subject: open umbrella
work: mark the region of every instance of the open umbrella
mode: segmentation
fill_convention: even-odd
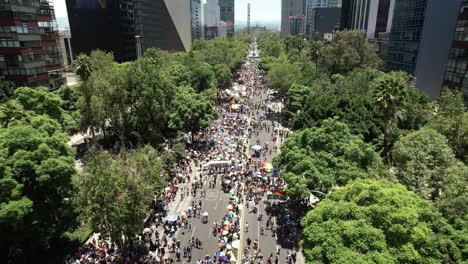
[[[204,216],[208,216],[208,212],[205,212],[201,215]]]
[[[253,148],[252,149],[256,151],[259,151],[263,148],[259,145],[255,145],[251,147]]]
[[[224,230],[230,231],[231,229],[232,228],[228,225],[227,225],[223,227],[223,231]]]
[[[223,222],[223,225],[230,225],[231,224],[230,221],[226,220]]]
[[[173,222],[177,221],[177,216],[173,214],[169,214],[171,215],[167,215],[164,219],[164,220],[169,222]]]
[[[227,207],[228,210],[232,210],[234,208],[233,205],[229,204]]]
[[[239,249],[240,245],[240,240],[236,240],[232,242],[232,247],[238,249]]]
[[[223,236],[225,236],[229,234],[229,231],[225,230],[223,230],[221,234]]]

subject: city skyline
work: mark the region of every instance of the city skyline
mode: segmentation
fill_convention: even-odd
[[[252,21],[273,22],[280,22],[281,18],[281,0],[235,0],[235,21],[243,22],[247,21],[247,3],[251,3],[251,11]],[[68,21],[63,19],[68,17],[66,7],[65,0],[55,0],[54,3],[56,14],[57,19],[60,27],[65,27],[65,25],[68,25]]]

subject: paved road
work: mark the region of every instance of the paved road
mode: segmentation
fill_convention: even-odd
[[[212,229],[213,222],[222,218],[225,214],[227,206],[231,197],[229,193],[224,193],[221,189],[221,175],[218,175],[217,185],[214,189],[210,189],[208,185],[208,177],[212,177],[203,172],[201,174],[200,167],[195,167],[192,163],[192,178],[199,177],[200,172],[204,183],[203,188],[206,192],[205,198],[199,198],[199,191],[195,197],[191,196],[182,198],[178,193],[175,200],[169,204],[170,212],[176,213],[185,210],[192,205],[192,201],[202,201],[202,212],[208,212],[209,216],[208,223],[202,223],[200,218],[190,218],[191,229],[187,227],[179,229],[176,235],[181,244],[181,250],[188,245],[190,238],[198,238],[204,243],[201,249],[193,249],[191,262],[186,259],[182,259],[182,263],[195,263],[207,254],[212,255],[219,250],[218,243],[218,237],[213,236]],[[265,203],[259,202],[259,211],[265,216],[262,221],[258,221],[258,214],[246,211],[241,214],[241,222],[247,222],[249,226],[248,232],[242,232],[241,239],[243,243],[243,247],[247,247],[245,242],[248,237],[253,241],[257,238],[263,257],[263,263],[265,263],[268,256],[272,254],[272,263],[276,255],[277,245],[276,236],[273,236],[271,231],[265,230],[264,236],[260,234],[260,227],[265,224],[266,220]],[[259,141],[262,146],[266,141],[270,147],[279,146],[281,142],[280,136],[275,142],[271,142],[271,134],[262,129],[258,136],[254,133],[250,136],[248,149]],[[264,90],[263,92],[254,94],[250,100],[254,103],[264,104],[268,97],[270,91]],[[282,248],[279,257],[279,263],[286,263],[286,249]],[[273,152],[259,158],[262,160],[267,159],[271,162],[273,157],[278,153]],[[264,110],[258,110],[257,120],[261,116],[266,114]],[[264,120],[259,123],[265,123],[271,126],[272,120]],[[178,185],[187,189],[188,183]],[[299,255],[297,263],[303,263],[302,259]],[[279,122],[274,121],[274,127],[280,126]],[[253,248],[248,248],[249,254],[253,254]],[[171,253],[171,257],[175,260],[175,255]]]

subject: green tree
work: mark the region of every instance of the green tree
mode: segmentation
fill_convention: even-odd
[[[352,180],[359,178],[375,178],[379,177],[382,170],[382,161],[371,145],[366,143],[358,136],[351,134],[347,125],[332,119],[324,121],[321,127],[316,127],[294,132],[281,146],[281,153],[274,160],[275,166],[281,168],[281,175],[286,181],[288,185],[287,190],[290,196],[307,198],[311,190],[318,191],[326,193],[337,187],[343,186]]]
[[[74,162],[74,151],[66,145],[68,138],[62,131],[61,125],[54,120],[44,115],[33,117],[30,124],[18,123],[12,124],[7,128],[0,129],[0,185],[2,190],[0,208],[0,249],[11,257],[14,262],[35,262],[31,258],[45,250],[66,231],[74,225],[74,211],[69,199],[73,191],[72,178],[75,173]],[[19,256],[16,255],[17,249],[24,253]]]
[[[14,83],[13,82],[0,79],[0,103],[3,103],[10,99],[12,99],[14,95],[14,91],[16,87]]]
[[[192,73],[189,67],[178,63],[173,63],[168,69],[169,78],[171,79],[175,86],[188,86],[192,85],[194,81],[193,78]]]
[[[461,162],[457,162],[452,166],[448,167],[447,171],[443,172],[444,176],[442,189],[440,194],[435,201],[435,205],[449,222],[454,225],[462,225],[458,221],[464,222],[465,226],[457,229],[464,229],[468,230],[468,167]],[[468,251],[465,250],[465,252],[468,258]],[[467,243],[463,244],[467,246]]]
[[[224,64],[218,64],[214,66],[214,72],[217,79],[218,88],[223,90],[231,87],[232,83],[232,75],[230,70],[228,66]]]
[[[296,83],[301,85],[302,79],[301,73],[299,68],[296,64],[292,64],[286,61],[277,61],[269,66],[268,78],[268,82],[270,87],[276,90],[283,95],[287,93],[292,84]]]
[[[401,72],[391,72],[387,74],[384,74],[375,80],[373,87],[373,92],[372,96],[376,104],[382,112],[384,124],[384,129],[383,150],[382,155],[387,163],[389,160],[388,154],[390,150],[388,139],[388,134],[389,124],[392,118],[398,117],[402,117],[403,114],[402,109],[408,97],[408,79],[407,75]]]
[[[172,109],[169,121],[169,127],[181,132],[191,132],[193,137],[197,131],[208,127],[216,116],[216,113],[211,101],[201,95],[196,93],[191,87],[178,87],[175,97],[172,103]]]
[[[434,130],[427,128],[413,132],[399,139],[396,143],[392,151],[393,158],[397,176],[401,183],[407,186],[422,197],[433,200],[440,196],[444,187],[445,180],[452,176],[448,174],[455,172],[449,168],[456,164],[456,160],[454,154],[449,146],[445,137]]]
[[[323,42],[319,41],[311,41],[309,45],[309,57],[311,61],[315,62],[316,74],[318,77],[319,62],[323,55],[324,46]]]
[[[164,188],[164,181],[161,177],[161,162],[157,156],[155,150],[148,146],[138,150],[133,154],[127,154],[123,151],[115,160],[107,151],[100,152],[94,149],[90,151],[86,159],[86,166],[78,181],[79,190],[77,199],[82,211],[81,216],[84,222],[88,223],[105,236],[109,236],[115,241],[123,245],[122,235],[129,239],[141,230],[141,221],[146,215],[148,207],[155,194]]]
[[[378,55],[376,46],[372,44],[369,44],[365,38],[365,32],[361,31],[340,31],[335,34],[331,43],[324,48],[323,55],[323,61],[330,74],[331,75],[339,73],[340,74],[345,74],[357,68],[378,68],[382,62]]]
[[[299,111],[304,109],[304,106],[309,95],[311,91],[311,88],[306,86],[302,85],[293,84],[288,91],[286,95],[287,100],[283,112],[286,116],[290,116],[298,113]]]
[[[468,114],[465,107],[463,97],[461,91],[451,90],[444,88],[438,102],[436,111],[429,122],[428,126],[436,130],[447,138],[450,146],[458,159],[464,161],[466,165],[468,162]]]
[[[126,90],[128,94],[128,99],[124,105],[128,110],[123,109],[129,118],[127,131],[131,132],[135,131],[143,137],[150,140],[156,144],[162,141],[162,137],[166,135],[171,103],[173,100],[176,89],[167,76],[161,73],[160,69],[148,59],[143,58],[131,63],[125,71],[128,77],[128,84],[126,84]]]
[[[79,54],[75,61],[75,74],[79,77],[82,82],[79,87],[80,87],[80,92],[82,95],[82,106],[81,110],[82,120],[82,129],[85,130],[90,129],[92,134],[93,139],[95,136],[95,128],[94,115],[92,105],[93,89],[89,83],[89,79],[91,75],[92,71],[92,66],[90,57],[84,54]]]
[[[191,70],[193,74],[193,87],[197,92],[201,92],[210,88],[216,88],[217,84],[217,80],[214,72],[211,65],[207,63],[197,63],[193,65],[192,66]]]
[[[302,223],[304,227],[303,238],[301,245],[308,263],[455,263],[463,261],[462,256],[451,237],[453,231],[438,212],[433,209],[430,203],[425,201],[401,185],[385,181],[363,180],[358,180],[342,188],[331,193],[303,218]]]

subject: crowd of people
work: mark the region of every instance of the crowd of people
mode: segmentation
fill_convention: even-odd
[[[179,162],[170,184],[165,190],[164,197],[152,204],[150,213],[141,232],[133,241],[132,245],[124,251],[104,237],[96,235],[80,248],[77,256],[69,263],[172,263],[176,262],[204,264],[215,263],[280,263],[280,246],[273,252],[262,252],[259,239],[249,239],[248,222],[242,223],[241,210],[258,215],[258,221],[262,223],[260,232],[264,235],[268,232],[273,237],[280,237],[292,248],[297,246],[298,238],[296,233],[286,231],[289,225],[293,229],[300,228],[295,214],[303,209],[300,204],[290,212],[284,222],[276,220],[275,215],[279,213],[285,202],[285,183],[279,176],[279,170],[271,166],[271,157],[279,152],[278,145],[289,135],[289,131],[265,116],[273,111],[281,111],[277,103],[275,107],[268,107],[272,102],[272,95],[261,101],[253,100],[269,92],[262,79],[262,74],[254,60],[247,60],[240,70],[237,82],[217,99],[216,106],[219,116],[210,127],[194,135],[186,135],[184,142],[188,153],[186,159]],[[206,189],[219,188],[230,197],[224,216],[219,219],[210,219],[202,200],[206,194]],[[188,242],[182,243],[178,236],[191,232],[194,219],[201,219],[203,223],[212,222],[212,241],[200,240],[192,234]],[[217,243],[218,247],[216,252],[204,253],[201,258],[193,259],[194,250],[203,250],[204,243]],[[171,203],[191,199],[191,206],[176,212],[171,207]],[[282,256],[289,263],[294,263],[296,259],[296,250],[289,250]],[[261,203],[266,205],[265,215],[259,207]],[[240,239],[246,236],[245,243]]]

